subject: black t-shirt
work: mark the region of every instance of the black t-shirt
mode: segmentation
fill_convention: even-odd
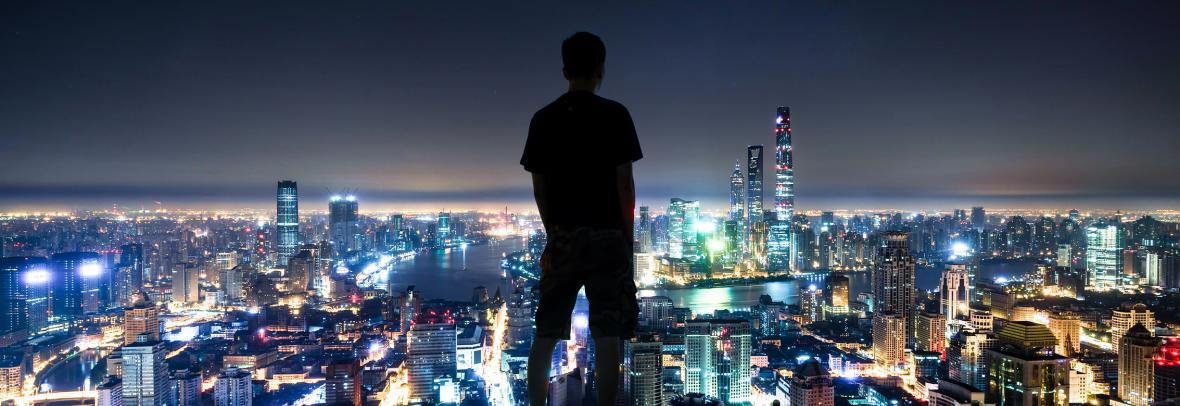
[[[619,202],[616,169],[620,165],[643,158],[632,119],[626,108],[621,104],[586,91],[570,91],[538,111],[532,119],[521,163],[527,171],[543,175],[545,198],[548,203],[546,213],[548,225],[565,228],[588,227],[611,228],[625,228]]]

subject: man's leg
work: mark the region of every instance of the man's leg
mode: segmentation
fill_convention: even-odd
[[[621,363],[620,350],[620,339],[616,337],[600,337],[595,339],[595,375],[598,392],[598,406],[615,406],[619,381],[619,371]]]
[[[555,346],[559,340],[553,338],[541,337],[536,337],[533,342],[529,355],[527,367],[527,382],[529,394],[530,406],[546,406],[546,400],[548,393],[548,385],[549,375],[552,363],[552,356]]]

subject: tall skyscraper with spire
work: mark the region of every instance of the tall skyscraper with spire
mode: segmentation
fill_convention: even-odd
[[[297,185],[295,181],[284,180],[277,183],[277,213],[276,218],[278,262],[279,266],[286,266],[289,259],[297,253],[299,245],[299,222]]]
[[[747,177],[746,182],[746,235],[749,236],[755,235],[752,232],[755,223],[761,222],[763,218],[763,145],[752,145],[747,147],[746,174]]]
[[[767,248],[768,254],[768,267],[771,272],[785,272],[789,270],[790,258],[790,249],[791,223],[794,213],[794,187],[793,154],[791,139],[790,112],[789,107],[779,106],[775,120],[775,176],[774,221],[770,224]]]

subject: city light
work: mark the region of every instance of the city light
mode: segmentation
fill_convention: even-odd
[[[103,266],[96,262],[87,261],[79,266],[79,274],[83,277],[89,278],[96,277],[102,275],[103,271]]]
[[[50,273],[43,267],[36,267],[26,272],[24,278],[25,283],[31,285],[39,285],[48,283],[50,279]]]

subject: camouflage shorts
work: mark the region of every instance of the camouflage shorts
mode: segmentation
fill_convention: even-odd
[[[540,282],[540,295],[536,315],[537,337],[569,339],[571,328],[571,313],[574,308],[578,292],[584,285],[589,305],[589,326],[592,337],[613,337],[628,338],[633,337],[637,322],[638,308],[631,264],[631,242],[621,230],[578,228],[573,230],[555,230],[549,235],[546,250],[548,261],[543,261]]]

